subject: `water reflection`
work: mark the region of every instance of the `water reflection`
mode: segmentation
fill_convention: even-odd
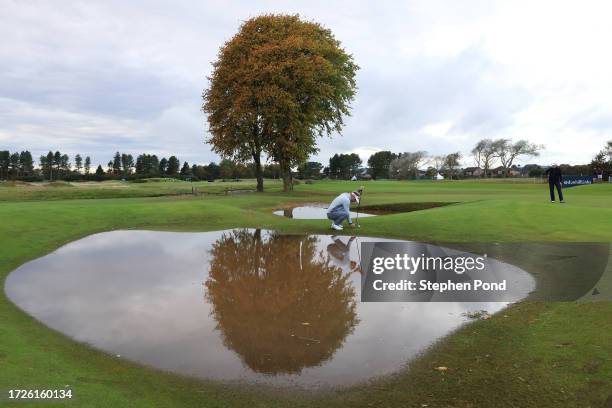
[[[326,249],[329,254],[336,262],[338,264],[352,272],[361,272],[360,263],[358,259],[351,259],[351,248],[357,237],[353,236],[349,237],[331,236],[333,243],[328,244]]]
[[[250,231],[242,230],[229,233],[213,244],[210,254],[210,270],[206,286],[208,290],[206,297],[212,304],[212,314],[223,337],[223,343],[238,354],[246,365],[254,371],[267,374],[300,373],[304,367],[315,367],[328,360],[342,344],[358,322],[356,314],[355,290],[349,283],[349,275],[339,267],[330,264],[329,257],[317,253],[318,238],[314,236],[286,236],[273,234],[263,239],[260,230]]]

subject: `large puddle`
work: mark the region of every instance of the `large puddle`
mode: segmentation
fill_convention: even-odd
[[[181,233],[138,231],[117,231],[93,235],[66,245],[49,255],[25,264],[10,274],[6,281],[6,293],[17,305],[50,327],[116,356],[177,373],[225,382],[243,382],[309,388],[348,386],[399,371],[415,355],[468,320],[465,313],[482,310],[493,313],[505,307],[503,303],[360,303],[359,243],[366,241],[386,241],[378,238],[355,238],[320,235],[286,235],[260,230],[229,230],[203,233]],[[534,282],[526,272],[507,264],[508,272]],[[525,290],[525,295],[533,288],[531,283]]]

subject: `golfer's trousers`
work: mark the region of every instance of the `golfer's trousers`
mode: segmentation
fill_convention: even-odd
[[[562,189],[562,185],[560,181],[556,181],[556,182],[549,181],[549,183],[550,197],[551,201],[555,201],[555,195],[554,191],[555,187],[556,187],[560,201],[564,201]]]
[[[341,224],[344,220],[349,218],[349,214],[341,209],[337,209],[327,213],[327,217],[334,222],[335,225],[341,225]]]

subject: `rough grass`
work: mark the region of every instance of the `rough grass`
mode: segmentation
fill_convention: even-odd
[[[582,304],[527,302],[513,306],[490,319],[473,322],[437,344],[398,375],[352,389],[314,395],[294,395],[249,387],[237,388],[167,374],[122,361],[67,339],[19,311],[2,293],[0,300],[0,389],[15,387],[62,387],[69,383],[78,399],[74,406],[101,407],[282,407],[297,406],[336,407],[603,407],[611,392],[612,376],[612,305],[608,302]],[[320,182],[310,185],[302,184],[291,194],[270,193],[229,196],[114,198],[107,188],[88,188],[89,195],[83,196],[79,187],[68,189],[55,188],[52,196],[12,196],[0,190],[5,202],[0,203],[0,277],[4,277],[21,263],[45,254],[66,243],[95,232],[124,228],[204,231],[242,226],[280,229],[291,232],[326,232],[327,223],[314,220],[292,220],[270,214],[282,202],[329,201],[336,192],[352,190],[356,183]],[[379,204],[403,202],[463,202],[458,204],[423,211],[364,218],[358,234],[443,242],[612,241],[612,185],[578,187],[566,190],[568,205],[546,203],[546,187],[540,185],[501,183],[372,182],[367,184],[363,203]],[[153,193],[130,186],[120,190],[135,196]],[[450,368],[445,373],[432,370],[441,364]],[[17,406],[47,406],[43,403],[21,403]],[[146,183],[158,187],[166,183]],[[86,200],[72,198],[99,197]]]
[[[256,180],[245,180],[238,182],[227,182],[217,181],[213,183],[204,182],[190,182],[171,179],[151,179],[144,182],[132,182],[115,180],[100,182],[65,182],[61,181],[51,182],[22,183],[18,182],[0,182],[0,201],[43,201],[69,199],[89,199],[172,196],[190,194],[194,191],[202,193],[221,193],[227,190],[251,190],[256,188]],[[281,186],[280,182],[269,181],[270,188],[278,191]]]

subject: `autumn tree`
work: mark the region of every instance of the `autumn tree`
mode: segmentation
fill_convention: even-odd
[[[207,114],[210,136],[207,141],[216,153],[239,162],[253,161],[258,191],[263,191],[263,170],[261,162],[262,153],[280,165],[285,192],[291,188],[291,168],[306,161],[309,156],[317,151],[316,142],[317,137],[340,132],[344,126],[343,117],[349,115],[350,103],[356,93],[355,74],[358,68],[351,56],[343,50],[331,31],[314,22],[303,21],[296,15],[263,15],[245,21],[236,35],[222,46],[210,77],[210,86],[203,94],[203,112]]]

